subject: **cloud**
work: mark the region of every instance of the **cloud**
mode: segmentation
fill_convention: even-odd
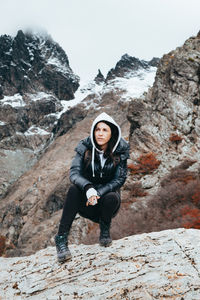
[[[68,55],[71,67],[75,72],[83,78],[95,76],[99,67],[105,75],[110,68],[114,66],[123,54],[127,53],[142,59],[150,59],[154,56],[160,56],[181,45],[188,38],[192,35],[196,35],[199,30],[199,18],[200,4],[199,0],[101,0],[60,0],[56,1],[52,0],[7,0],[1,4],[0,34],[8,34],[15,35],[18,29],[34,28],[34,30],[46,30],[52,37],[56,41],[62,46]]]

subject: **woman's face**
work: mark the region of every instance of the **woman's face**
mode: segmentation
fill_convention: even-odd
[[[106,150],[108,143],[111,137],[111,129],[108,125],[103,122],[100,122],[96,125],[94,133],[96,143],[97,143],[101,150]]]

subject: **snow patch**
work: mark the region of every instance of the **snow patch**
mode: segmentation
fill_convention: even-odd
[[[0,103],[2,103],[4,105],[9,105],[16,108],[19,107],[24,107],[26,104],[23,100],[22,96],[18,93],[19,94],[16,94],[12,96],[4,96],[4,97],[1,101],[0,99]]]
[[[85,103],[86,109],[95,108],[96,110],[100,109],[98,106],[98,99],[101,100],[101,95],[110,91],[113,89],[119,89],[123,91],[121,98],[125,101],[129,101],[135,97],[141,97],[143,93],[149,89],[153,84],[155,78],[157,67],[152,67],[147,70],[141,70],[127,74],[126,78],[117,77],[113,80],[106,83],[102,82],[101,84],[96,84],[95,81],[85,81],[81,80],[80,85],[78,89],[75,94],[75,99],[68,101],[64,100],[60,101],[64,109],[58,113],[54,114],[58,120],[62,114],[74,106],[80,103],[88,96],[94,94],[95,101],[89,100]]]
[[[36,125],[31,126],[24,134],[25,136],[36,135],[34,134],[41,135],[49,135],[50,133],[40,128],[35,126]]]
[[[155,77],[157,68],[153,67],[149,68],[151,69],[145,70],[140,70],[136,72],[130,73],[124,78],[120,77],[118,77],[111,81],[109,83],[104,91],[104,92],[108,90],[112,87],[117,88],[124,91],[124,95],[122,96],[123,100],[130,101],[132,98],[141,97],[144,92],[148,91],[149,87],[151,87],[153,84]]]
[[[2,126],[6,125],[6,123],[1,121],[0,122],[0,126]]]
[[[41,100],[45,98],[45,99],[48,98],[53,97],[53,96],[52,94],[48,94],[44,92],[39,92],[35,94],[30,94],[29,96],[31,100],[32,101],[36,101]]]
[[[71,75],[71,72],[69,72],[69,67],[66,65],[60,62],[60,60],[56,57],[51,56],[48,60],[47,63],[47,65],[51,65],[55,66],[57,70],[63,73]]]
[[[78,89],[75,93],[75,98],[71,100],[62,100],[60,101],[63,107],[64,108],[60,111],[61,112],[49,114],[55,116],[58,120],[61,116],[61,115],[73,107],[77,105],[83,101],[88,95],[95,92],[96,94],[100,89],[101,91],[102,87],[98,87],[94,82],[88,81],[80,82],[80,85]]]

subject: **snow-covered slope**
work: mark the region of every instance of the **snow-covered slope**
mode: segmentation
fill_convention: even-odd
[[[106,93],[113,91],[121,91],[120,101],[129,101],[134,98],[141,97],[143,93],[148,91],[148,90],[153,84],[155,78],[157,67],[151,67],[148,69],[140,69],[136,71],[126,74],[126,77],[117,77],[107,82],[102,82],[98,84],[94,81],[80,81],[80,85],[78,89],[75,93],[75,98],[70,101],[62,101],[62,105],[64,106],[62,113],[63,112],[79,103],[83,102],[85,105],[85,107],[90,106],[92,100],[91,99],[88,101],[87,97],[91,95],[92,98],[98,97],[102,97]],[[98,109],[98,105],[96,103],[95,107]]]

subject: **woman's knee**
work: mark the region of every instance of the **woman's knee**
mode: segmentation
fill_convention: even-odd
[[[68,190],[68,193],[72,194],[70,193],[75,194],[79,194],[80,192],[79,188],[74,184],[70,185],[70,186]]]
[[[79,200],[81,197],[82,196],[81,193],[80,189],[75,185],[74,184],[70,186],[67,193],[66,198],[67,201],[79,201]]]
[[[116,192],[110,192],[108,193],[104,196],[102,200],[103,200],[103,205],[108,207],[112,207],[115,208],[119,206],[121,201],[120,198],[119,194]]]

